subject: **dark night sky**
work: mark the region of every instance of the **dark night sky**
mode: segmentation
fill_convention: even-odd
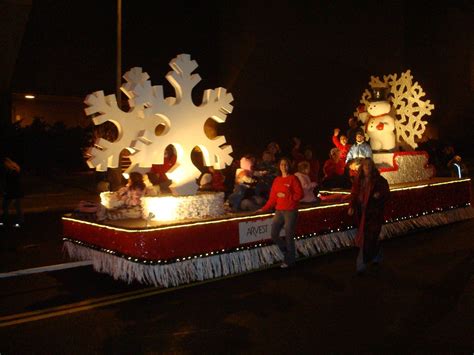
[[[194,90],[195,97],[200,99],[203,89],[224,86],[234,94],[234,110],[222,130],[238,152],[259,150],[274,137],[285,145],[293,135],[298,135],[321,150],[320,159],[325,157],[333,127],[340,126],[344,128],[371,76],[402,72],[409,68],[436,106],[434,115],[429,119],[443,129],[448,119],[463,124],[471,117],[474,86],[472,48],[474,13],[471,1],[453,1],[449,7],[434,5],[427,1],[418,2],[415,8],[410,2],[361,0],[350,5],[345,1],[316,1],[312,3],[289,1],[237,1],[230,4],[214,1],[202,1],[191,4],[123,0],[123,72],[135,66],[141,66],[150,74],[153,84],[164,85],[166,93],[173,94],[164,76],[170,69],[167,63],[179,53],[189,53],[199,64],[197,71],[203,79]],[[115,0],[75,1],[43,0],[34,2],[18,59],[12,86],[14,91],[34,91],[51,94],[84,96],[99,89],[113,94],[115,82]]]

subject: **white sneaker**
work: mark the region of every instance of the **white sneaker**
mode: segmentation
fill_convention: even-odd
[[[281,264],[280,263],[280,268],[283,268],[281,269],[286,268],[287,268],[290,266],[284,262]]]

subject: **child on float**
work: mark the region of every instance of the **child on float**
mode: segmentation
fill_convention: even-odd
[[[258,180],[254,176],[254,166],[255,158],[251,155],[246,155],[240,159],[240,168],[236,170],[234,189],[228,200],[230,206],[234,212],[243,211],[254,211],[261,207],[265,203],[265,199],[257,195],[255,189]]]
[[[108,210],[105,206],[100,205],[97,211],[97,220],[101,221],[107,219],[113,220],[129,218],[142,218],[142,213],[141,198],[145,195],[146,189],[142,174],[135,172],[130,173],[127,185],[121,188],[113,194],[113,199],[115,199],[114,208]]]
[[[272,161],[276,164],[280,159],[282,152],[280,146],[277,142],[274,141],[267,144],[266,150],[269,151],[272,156]]]
[[[143,181],[145,185],[145,191],[144,196],[149,196],[151,197],[160,195],[160,187],[158,184],[154,184],[155,178],[155,174],[151,172],[149,172],[143,175]]]
[[[350,183],[349,179],[345,176],[345,169],[346,165],[344,160],[341,159],[341,151],[337,148],[331,148],[329,155],[329,159],[325,161],[323,168],[323,172],[324,176],[322,182],[322,186],[327,189],[336,188],[350,187]]]
[[[225,181],[225,177],[221,170],[218,170],[211,166],[207,167],[208,172],[204,173],[201,178],[199,182],[199,191],[203,191],[225,192],[225,187],[224,183]]]
[[[162,193],[171,193],[169,187],[173,182],[167,177],[166,173],[176,164],[177,158],[177,154],[175,149],[172,145],[168,145],[165,150],[164,155],[164,159],[163,164],[153,164],[151,168],[151,172],[156,175],[157,181],[159,186]]]
[[[255,159],[253,155],[247,154],[240,159],[240,167],[236,170],[235,177],[235,184],[242,184],[251,185],[257,182],[254,176],[254,169]]]
[[[236,170],[240,168],[240,160],[234,158],[231,164],[222,170],[222,172],[224,176],[225,196],[228,200],[228,196],[232,193],[233,189],[234,191],[235,181]]]
[[[350,148],[346,158],[346,164],[355,159],[368,158],[372,158],[373,154],[370,146],[365,140],[365,135],[363,130],[357,130],[355,137],[355,142]]]
[[[302,161],[298,163],[297,168],[298,171],[295,174],[301,184],[303,191],[303,197],[299,202],[310,203],[314,203],[319,201],[314,192],[317,186],[317,183],[312,181],[309,176],[310,170],[310,164],[306,161]]]
[[[256,193],[259,196],[263,197],[265,200],[268,199],[271,187],[273,181],[278,175],[278,169],[276,165],[273,160],[273,155],[267,150],[262,153],[262,159],[256,163],[255,168],[255,175],[257,176]]]
[[[309,176],[312,182],[319,183],[319,175],[320,165],[319,161],[315,158],[313,153],[313,149],[308,144],[302,151],[301,146],[301,139],[297,137],[293,137],[294,144],[292,150],[292,157],[294,161],[294,168],[296,168],[298,163],[302,161],[307,161],[310,165],[310,169]]]
[[[338,148],[340,152],[340,159],[344,161],[345,162],[349,150],[351,146],[352,145],[348,144],[348,140],[347,136],[343,135],[339,135],[340,133],[340,129],[335,127],[334,132],[334,133],[332,137],[333,144],[334,144],[336,148]]]

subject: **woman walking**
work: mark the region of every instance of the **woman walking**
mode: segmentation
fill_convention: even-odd
[[[381,176],[372,159],[366,158],[361,161],[358,174],[352,187],[350,206],[348,212],[349,215],[355,215],[356,223],[358,227],[355,243],[359,248],[359,252],[357,260],[357,273],[362,273],[366,270],[367,264],[371,262],[377,264],[381,261],[382,253],[379,238],[381,228],[384,222],[384,206],[389,197],[390,192],[387,180]]]
[[[272,222],[271,233],[272,239],[282,252],[284,256],[284,260],[280,267],[285,268],[294,264],[296,257],[295,242],[294,238],[295,234],[297,215],[297,207],[298,203],[303,196],[303,190],[297,177],[289,173],[290,161],[286,158],[282,158],[279,163],[279,167],[281,175],[275,178],[272,185],[269,198],[267,202],[259,211],[266,211],[275,208],[275,214]],[[283,226],[285,230],[285,235],[280,238],[280,233]]]

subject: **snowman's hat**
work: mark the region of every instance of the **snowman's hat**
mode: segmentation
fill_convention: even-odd
[[[388,87],[372,87],[370,90],[371,97],[367,100],[370,102],[379,101],[389,101],[390,91]]]

